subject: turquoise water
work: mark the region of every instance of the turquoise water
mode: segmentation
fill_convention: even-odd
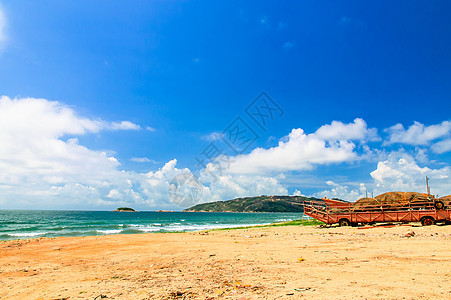
[[[86,236],[116,234],[134,234],[152,232],[164,232],[187,231],[213,229],[272,223],[299,219],[303,217],[303,213],[215,213],[159,212],[118,212],[96,211],[37,211],[15,210],[0,210],[0,240],[5,240],[29,238],[44,237],[75,236]]]

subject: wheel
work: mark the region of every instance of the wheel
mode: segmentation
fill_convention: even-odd
[[[353,227],[357,227],[358,225],[358,223],[353,223],[355,222],[351,223],[352,228]]]
[[[423,218],[422,217],[421,223],[423,226],[427,226],[434,225],[435,223],[435,222],[434,218],[428,216]]]
[[[343,227],[344,226],[350,226],[350,221],[347,219],[343,219],[339,220],[339,226]]]
[[[438,209],[443,209],[444,207],[444,203],[441,201],[436,201],[435,204],[435,208]]]

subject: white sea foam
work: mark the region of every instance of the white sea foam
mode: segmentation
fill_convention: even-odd
[[[158,228],[142,228],[138,230],[141,230],[139,231],[148,232],[154,232],[162,230]]]
[[[97,232],[105,234],[116,234],[122,232],[122,230],[120,229],[116,230],[96,230]]]
[[[257,224],[189,224],[183,225],[180,223],[173,223],[169,225],[155,226],[155,224],[149,225],[142,225],[134,229],[144,232],[159,232],[157,231],[163,232],[186,231],[208,230],[211,229],[230,228],[239,227],[254,226]],[[270,224],[270,223],[261,224],[261,225]]]
[[[31,233],[31,232],[29,233],[12,233],[8,234],[11,236],[18,237],[30,237],[42,235],[44,235],[48,232],[37,232]]]
[[[250,226],[254,226],[258,224],[191,224],[193,225],[170,225],[162,228],[162,230],[167,231],[187,231],[206,230],[215,229],[226,228],[245,227]],[[260,225],[264,225],[269,224],[271,223],[268,223],[264,224],[259,224]]]
[[[160,231],[161,229],[161,227],[146,226],[142,226],[138,228],[137,229],[137,230],[145,232],[153,232]]]

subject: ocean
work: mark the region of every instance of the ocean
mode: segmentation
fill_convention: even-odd
[[[300,219],[304,217],[302,213],[213,213],[191,212],[123,212],[99,211],[61,211],[39,210],[0,210],[0,240],[22,239],[43,237],[80,236],[92,236],[116,234],[134,234],[154,232],[177,232],[201,230],[220,228],[229,228],[295,220]]]

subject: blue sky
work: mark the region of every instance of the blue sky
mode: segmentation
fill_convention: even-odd
[[[451,131],[450,127],[451,65],[451,22],[447,13],[451,7],[448,1],[377,1],[133,1],[33,1],[0,1],[0,92],[4,119],[2,123],[3,144],[20,145],[20,150],[7,146],[0,153],[0,171],[5,174],[0,180],[0,208],[61,208],[108,209],[120,204],[130,204],[142,209],[177,208],[183,207],[167,195],[173,177],[184,172],[198,176],[203,194],[202,201],[220,200],[263,193],[280,193],[338,197],[356,200],[364,189],[378,193],[390,190],[423,190],[424,175],[431,176],[437,194],[450,194]],[[239,115],[259,136],[242,155],[224,153],[244,168],[229,166],[215,183],[204,180],[207,169],[198,166],[196,158]],[[263,90],[283,109],[283,114],[270,120],[265,132],[245,113],[245,109]],[[75,165],[81,166],[78,172],[61,171]],[[57,159],[45,154],[65,152]],[[66,109],[73,113],[72,117],[62,113]],[[51,120],[67,117],[60,123]],[[11,128],[22,128],[19,134]]]

